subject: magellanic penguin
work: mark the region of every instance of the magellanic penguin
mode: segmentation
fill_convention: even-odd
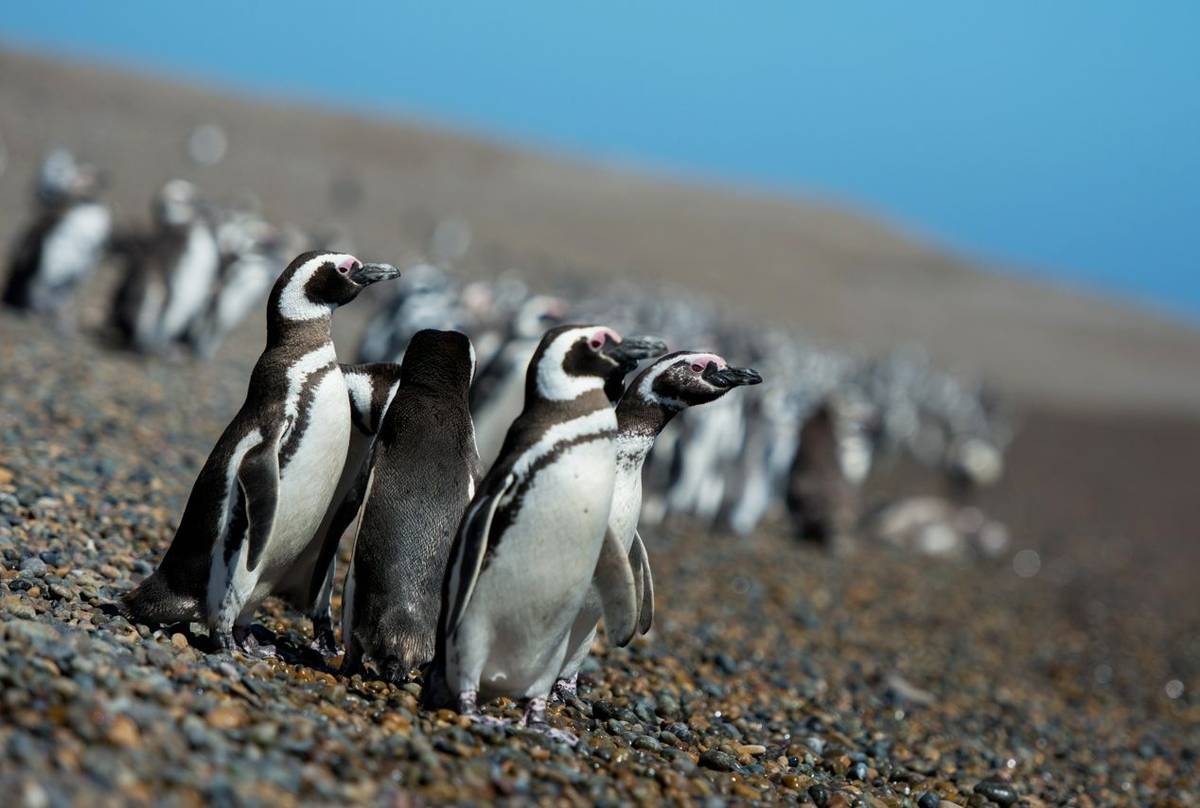
[[[371,661],[383,679],[397,683],[433,658],[444,576],[454,535],[481,477],[467,397],[476,362],[469,338],[460,332],[423,329],[412,336],[403,355],[401,385],[389,405],[371,455],[368,489],[354,542],[342,603],[342,632],[346,650],[342,671],[347,675],[365,672],[364,661]]]
[[[761,384],[762,377],[753,369],[732,367],[716,354],[680,351],[659,358],[633,380],[617,405],[617,473],[609,529],[628,557],[634,574],[638,603],[638,630],[644,634],[649,630],[653,617],[653,585],[646,551],[637,530],[642,501],[642,468],[657,436],[674,416],[686,408],[715,401],[737,386]],[[575,693],[579,668],[586,658],[596,634],[597,624],[605,612],[597,587],[593,585],[574,623],[566,662],[555,686],[555,694],[564,699]]]
[[[624,341],[610,328],[595,326],[559,326],[547,332],[535,351],[526,375],[525,406],[508,431],[499,458],[481,483],[459,526],[447,571],[435,660],[425,689],[427,705],[450,699],[464,715],[478,716],[477,699],[503,695],[527,701],[523,723],[545,728],[545,702],[566,658],[571,627],[592,581],[596,579],[608,629],[616,642],[628,641],[636,629],[636,589],[628,558],[607,526],[616,474],[616,414],[605,392],[605,379],[645,345],[632,339]]]
[[[490,467],[500,453],[508,427],[521,412],[525,390],[526,371],[546,328],[562,321],[567,305],[555,297],[538,295],[530,298],[522,304],[511,325],[506,343],[495,354],[491,361],[480,370],[479,377],[472,390],[472,410],[476,428],[481,460],[485,468]]]
[[[101,184],[99,175],[92,167],[77,163],[70,153],[64,150],[56,150],[49,155],[43,165],[37,187],[37,197],[41,209],[37,219],[17,240],[11,257],[9,274],[3,294],[3,302],[11,306],[58,317],[62,326],[67,324],[61,319],[63,307],[79,284],[95,270],[103,258],[113,229],[109,209],[95,198]]]
[[[351,428],[349,394],[330,334],[332,310],[353,300],[366,285],[398,276],[400,271],[386,264],[363,264],[351,255],[310,252],[295,258],[276,283],[267,303],[267,344],[252,373],[245,403],[221,436],[198,476],[170,547],[154,573],[123,598],[124,610],[134,621],[157,624],[204,619],[220,647],[255,650],[248,626],[256,608],[267,595],[277,595],[305,609],[321,547],[319,528],[332,501],[345,462]]]
[[[327,657],[337,655],[336,640],[333,629],[331,603],[337,553],[343,535],[359,514],[368,482],[370,453],[387,409],[400,384],[401,365],[393,363],[365,363],[354,365],[340,365],[349,393],[352,429],[343,469],[331,504],[319,529],[321,548],[311,579],[308,600],[311,606],[314,639],[311,647]]]

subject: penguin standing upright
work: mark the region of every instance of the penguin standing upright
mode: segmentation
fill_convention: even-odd
[[[220,253],[213,227],[203,214],[195,187],[185,181],[173,180],[164,187],[160,200],[159,222],[169,246],[165,245],[162,257],[165,273],[166,287],[157,329],[157,339],[160,346],[184,339],[207,308],[220,269]]]
[[[717,400],[737,386],[761,384],[762,377],[752,369],[731,367],[724,359],[714,354],[680,351],[661,357],[642,372],[629,386],[617,405],[617,471],[609,529],[627,556],[634,574],[638,605],[638,630],[644,634],[649,630],[653,616],[653,585],[646,551],[637,530],[642,500],[642,468],[657,436],[675,415],[687,408]],[[592,586],[572,628],[567,659],[554,688],[556,694],[564,699],[575,693],[579,668],[586,658],[596,634],[597,623],[604,613],[597,587]]]
[[[203,213],[196,188],[189,182],[176,179],[166,183],[155,197],[151,208],[156,232],[127,253],[127,271],[115,297],[112,321],[133,349],[140,351],[161,351],[188,334],[208,306],[220,267],[220,255],[215,233]]]
[[[481,460],[485,468],[489,467],[499,455],[509,426],[520,413],[525,392],[525,375],[531,359],[547,326],[560,322],[566,305],[557,298],[537,294],[522,304],[513,321],[506,342],[481,371],[472,391],[472,410],[475,421]]]
[[[371,456],[368,490],[356,536],[342,601],[343,639],[347,650],[342,669],[347,675],[364,672],[364,659],[371,660],[385,680],[399,682],[414,668],[433,659],[443,580],[454,534],[479,481],[480,469],[468,404],[468,393],[474,370],[474,356],[470,340],[459,331],[419,330],[408,342],[402,365],[400,387],[389,405]]]
[[[196,480],[171,545],[154,573],[123,598],[123,610],[135,621],[157,624],[205,619],[220,647],[254,651],[256,644],[247,628],[255,610],[265,597],[275,594],[306,610],[315,566],[323,549],[318,530],[332,501],[346,459],[351,427],[349,394],[330,335],[332,310],[353,300],[366,285],[400,275],[393,266],[363,263],[346,254],[311,252],[295,258],[276,283],[267,304],[267,344],[252,373],[246,401],[218,441]]]
[[[545,701],[565,661],[570,631],[591,581],[595,580],[609,630],[617,642],[631,638],[636,626],[636,588],[627,557],[607,528],[616,473],[616,415],[603,389],[610,372],[626,363],[634,342],[603,326],[558,326],[544,334],[527,371],[524,409],[509,429],[498,459],[481,483],[459,526],[447,571],[435,662],[425,696],[431,705],[448,696],[463,714],[478,715],[477,698],[504,695],[527,702],[523,723],[545,728]]]
[[[294,254],[300,247],[295,238],[289,238],[288,230],[279,230],[253,215],[238,213],[223,223],[217,232],[220,253],[219,272],[210,299],[202,312],[193,319],[187,335],[188,344],[203,358],[211,358],[224,340],[266,296],[279,274],[281,263],[279,255]]]
[[[321,547],[311,580],[308,598],[313,626],[313,640],[311,647],[327,657],[337,655],[336,640],[333,629],[331,603],[337,552],[343,535],[359,514],[366,490],[369,470],[368,460],[385,413],[400,384],[400,365],[393,363],[365,363],[354,365],[340,365],[349,391],[352,427],[346,457],[332,502],[318,531]]]
[[[76,162],[71,153],[60,149],[50,153],[44,162],[38,179],[37,197],[41,210],[37,219],[17,240],[11,257],[9,274],[3,294],[3,303],[37,313],[60,316],[71,294],[99,265],[111,236],[111,218],[108,208],[95,198],[100,185],[99,174],[90,166]]]

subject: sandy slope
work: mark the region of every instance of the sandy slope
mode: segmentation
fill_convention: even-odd
[[[417,254],[435,217],[452,213],[468,218],[475,232],[474,272],[520,265],[532,276],[604,272],[689,285],[771,321],[790,325],[819,340],[875,353],[908,341],[925,343],[941,363],[986,376],[1024,398],[1107,409],[1193,410],[1200,405],[1200,332],[1091,297],[978,271],[964,262],[863,216],[821,204],[636,175],[620,169],[554,159],[408,124],[376,121],[311,108],[232,99],[189,87],[0,51],[0,134],[8,145],[10,169],[0,180],[0,240],[6,240],[21,220],[34,161],[47,145],[58,142],[77,149],[112,172],[112,196],[125,220],[143,218],[150,193],[172,174],[192,177],[218,199],[252,188],[261,196],[271,217],[311,225],[340,220],[350,228],[364,253],[397,259]],[[186,162],[184,140],[191,126],[217,120],[231,134],[230,156],[217,168],[198,169]],[[331,184],[350,175],[361,181],[365,194],[358,208],[340,215],[331,209]]]

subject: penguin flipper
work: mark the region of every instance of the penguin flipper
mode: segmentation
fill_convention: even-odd
[[[247,569],[252,572],[257,566],[274,526],[278,502],[279,474],[277,439],[262,442],[246,453],[239,467],[237,478],[247,518]]]
[[[637,588],[634,571],[630,563],[630,557],[611,530],[607,530],[593,578],[593,585],[601,600],[606,628],[610,642],[618,646],[625,646],[631,641],[638,627],[639,622]]]
[[[654,590],[650,567],[646,550],[639,534],[635,530],[633,543],[630,549],[629,556],[630,563],[638,583],[639,607],[638,624],[637,629],[640,634],[647,634],[652,625],[654,614]]]
[[[483,566],[493,519],[496,511],[505,494],[515,484],[516,476],[510,473],[496,490],[479,497],[469,505],[458,531],[448,574],[448,581],[451,585],[452,608],[447,612],[449,618],[445,625],[448,637],[457,628],[464,614]]]

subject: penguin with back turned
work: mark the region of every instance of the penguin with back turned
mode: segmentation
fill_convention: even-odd
[[[454,535],[481,475],[467,397],[476,361],[469,338],[457,331],[418,330],[408,343],[401,366],[401,383],[387,410],[372,451],[367,492],[354,543],[342,601],[343,641],[346,647],[343,673],[365,673],[364,660],[372,661],[383,679],[396,682],[433,658],[443,579]]]
[[[645,635],[653,621],[653,585],[646,551],[637,530],[642,500],[642,469],[657,436],[675,415],[687,408],[715,401],[737,386],[761,384],[762,377],[753,369],[732,367],[716,354],[678,351],[659,358],[634,379],[617,404],[617,472],[609,528],[627,555],[634,574],[638,605],[638,630]],[[604,614],[601,596],[594,585],[589,591],[572,629],[567,659],[554,687],[555,695],[565,700],[575,693],[579,669],[586,658],[595,637],[598,621]]]
[[[527,703],[522,723],[545,729],[545,702],[566,658],[570,629],[591,581],[595,580],[609,630],[618,642],[631,637],[636,627],[636,589],[628,558],[607,528],[616,470],[616,415],[605,392],[606,378],[636,353],[646,356],[646,342],[622,338],[608,327],[594,326],[557,326],[546,333],[535,352],[527,372],[524,409],[510,427],[498,459],[480,485],[459,526],[446,575],[435,660],[425,691],[426,704],[437,705],[448,699],[468,716],[478,716],[477,699],[505,695]]]
[[[246,401],[218,441],[196,480],[172,542],[155,572],[121,600],[124,612],[134,621],[155,624],[205,620],[216,642],[225,649],[257,650],[248,626],[258,605],[269,595],[278,594],[304,610],[322,545],[318,530],[332,501],[346,457],[351,427],[350,396],[330,334],[332,310],[353,300],[368,284],[399,276],[399,271],[387,264],[364,264],[348,254],[309,252],[295,258],[276,283],[267,304],[267,344],[252,373]]]

